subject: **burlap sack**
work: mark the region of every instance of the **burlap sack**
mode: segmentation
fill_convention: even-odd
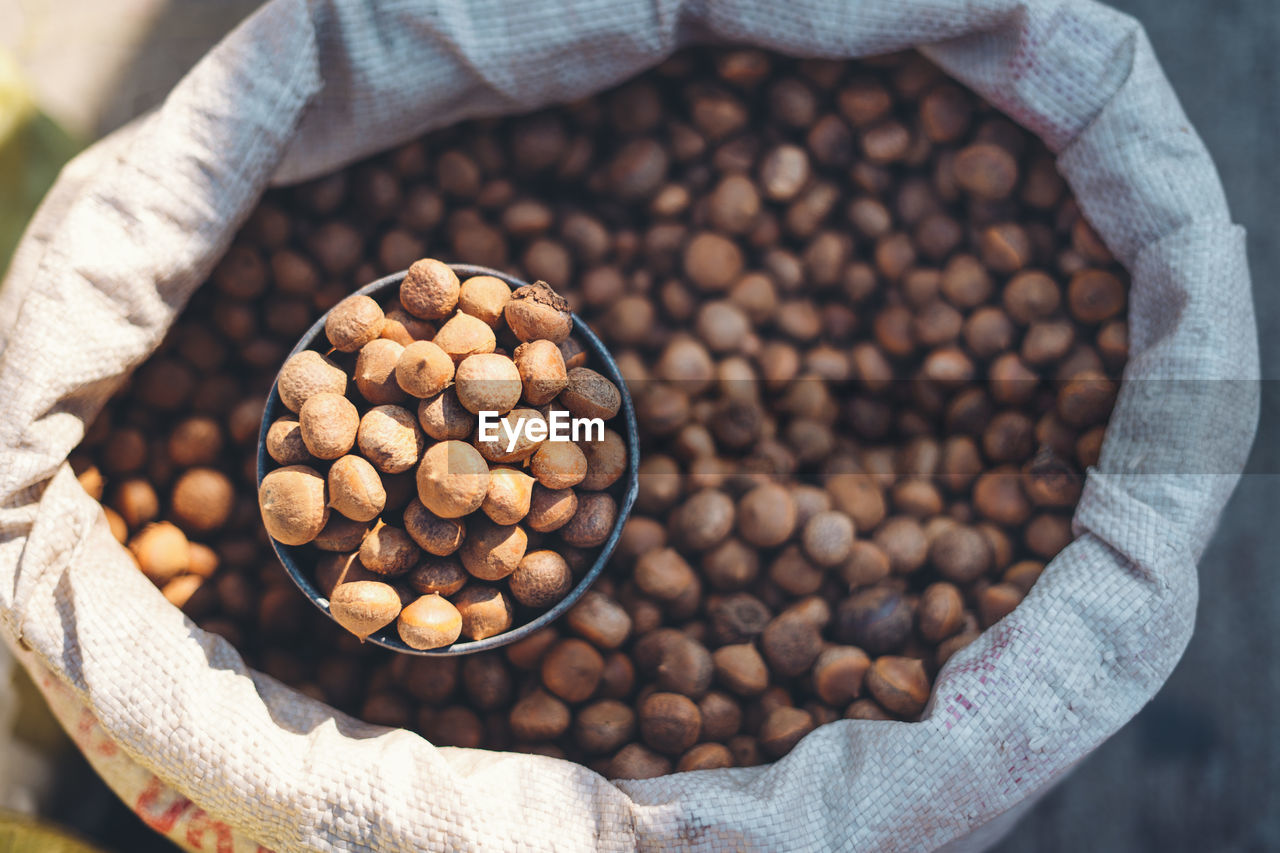
[[[784,3],[602,0],[442,3],[274,0],[220,44],[147,120],[84,154],[67,169],[21,247],[0,300],[6,330],[0,362],[0,597],[6,634],[103,777],[154,826],[190,849],[629,849],[633,848],[922,850],[957,841],[974,848],[1128,719],[1160,688],[1189,640],[1197,596],[1195,566],[1246,457],[1257,417],[1257,351],[1242,231],[1230,223],[1218,178],[1135,21],[1095,3],[1058,0],[818,0]],[[773,766],[698,773],[613,785],[583,767],[541,757],[433,747],[415,734],[363,725],[246,668],[235,649],[196,628],[138,573],[64,463],[88,423],[128,372],[146,358],[268,183],[302,180],[452,121],[576,98],[625,79],[687,43],[709,40],[754,43],[799,56],[852,57],[922,44],[933,59],[1046,140],[1090,219],[1132,273],[1130,363],[1098,468],[1091,471],[1074,523],[1078,539],[1051,564],[1024,604],[946,666],[922,723],[844,721],[824,726]]]

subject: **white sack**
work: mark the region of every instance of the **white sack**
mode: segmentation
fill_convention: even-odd
[[[1230,224],[1219,181],[1135,21],[1095,3],[1060,0],[745,0],[386,2],[274,0],[223,41],[146,121],[84,154],[67,168],[22,245],[0,302],[7,332],[0,359],[0,596],[5,632],[102,775],[144,818],[189,848],[353,849],[630,849],[634,848],[923,850],[967,836],[1041,791],[1135,714],[1166,679],[1190,638],[1197,595],[1195,565],[1247,456],[1257,417],[1257,350],[1242,230]],[[1054,560],[1023,604],[945,667],[922,723],[843,721],[822,727],[775,765],[612,784],[583,767],[542,757],[433,747],[416,735],[361,724],[248,669],[232,647],[195,627],[137,572],[63,462],[124,375],[148,356],[268,184],[312,177],[450,122],[577,98],[632,76],[684,44],[709,40],[753,43],[798,56],[851,57],[924,44],[930,57],[1048,141],[1091,221],[1131,272],[1131,357],[1098,469],[1092,470],[1074,522],[1079,538]],[[1168,394],[1170,377],[1203,379]]]

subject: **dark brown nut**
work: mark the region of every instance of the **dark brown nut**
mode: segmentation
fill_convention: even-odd
[[[485,733],[483,724],[478,716],[470,709],[459,706],[451,706],[433,711],[420,717],[423,734],[435,746],[453,746],[467,748],[477,748],[482,744]]]
[[[471,575],[484,581],[496,581],[505,578],[514,572],[525,555],[528,542],[527,533],[517,525],[500,525],[483,516],[476,516],[469,521],[467,535],[458,553],[464,566]]]
[[[963,334],[966,345],[973,354],[981,359],[989,359],[1009,349],[1014,339],[1014,326],[1003,310],[992,306],[987,306],[975,310],[964,323]]]
[[[424,399],[433,397],[445,389],[453,378],[455,371],[453,359],[432,341],[420,340],[405,345],[399,356],[395,369],[396,382],[401,389],[411,396]]]
[[[448,355],[456,365],[471,356],[494,353],[496,346],[494,331],[484,321],[468,314],[460,313],[455,315],[442,326],[433,339],[433,343]]]
[[[1057,284],[1045,273],[1035,270],[1026,270],[1019,273],[1011,278],[1003,291],[1002,300],[1005,311],[1015,321],[1024,325],[1048,319],[1057,311],[1061,301],[1061,293]]]
[[[575,716],[573,726],[574,741],[587,754],[598,754],[610,752],[622,746],[634,736],[636,729],[636,716],[631,707],[615,699],[604,699],[581,708]]]
[[[753,737],[745,735],[738,735],[731,738],[728,743],[728,747],[734,759],[734,766],[741,767],[748,767],[760,765],[764,762],[758,740]]]
[[[1043,514],[1031,519],[1025,530],[1024,537],[1028,550],[1034,555],[1046,560],[1053,557],[1069,544],[1073,538],[1070,518],[1063,515]]]
[[[697,742],[702,722],[698,706],[689,698],[677,693],[660,692],[649,695],[640,705],[638,713],[638,725],[640,736],[648,746],[664,754],[677,755],[687,750]]]
[[[844,715],[845,719],[889,721],[895,719],[876,703],[874,699],[864,698],[852,702],[846,709]]]
[[[397,630],[400,637],[411,648],[422,650],[440,648],[450,645],[458,639],[461,633],[462,619],[456,607],[437,593],[423,595],[402,609],[397,620]]]
[[[853,543],[848,556],[838,570],[842,579],[852,589],[868,586],[878,583],[889,575],[891,569],[889,555],[879,546],[872,542],[861,540]]]
[[[504,308],[504,316],[508,325],[517,338],[523,342],[538,340],[547,340],[557,344],[566,339],[572,331],[572,318],[567,301],[544,282],[539,281],[516,289]]]
[[[983,450],[988,460],[996,463],[1021,461],[1031,455],[1034,445],[1034,424],[1027,415],[1019,411],[1005,411],[995,415],[983,432]]]
[[[440,319],[451,315],[458,304],[460,289],[459,279],[448,265],[433,259],[421,259],[410,266],[400,286],[399,296],[402,306],[413,316],[423,319]]]
[[[210,465],[215,462],[223,446],[222,430],[217,421],[205,416],[194,416],[185,419],[177,425],[170,434],[166,444],[171,462],[180,467]],[[288,461],[279,464],[296,464]],[[94,499],[100,499],[100,492]]]
[[[669,774],[672,770],[672,765],[669,759],[638,743],[631,743],[623,747],[614,755],[604,770],[604,775],[610,779],[646,779],[659,777]]]
[[[1016,526],[1024,523],[1030,515],[1030,507],[1020,482],[1021,478],[1017,470],[1007,466],[1001,466],[981,474],[973,486],[973,504],[982,516],[998,524]]]
[[[957,524],[948,528],[933,539],[928,548],[929,560],[944,578],[956,583],[967,584],[979,578],[992,568],[993,556],[986,538],[975,528]]]
[[[379,336],[382,330],[385,317],[381,307],[370,297],[360,294],[353,294],[340,302],[329,311],[325,324],[326,336],[335,349],[344,352],[354,352]]]
[[[980,522],[976,527],[986,540],[991,550],[995,568],[998,572],[1009,566],[1013,556],[1013,543],[1004,529],[997,525],[990,522]]]
[[[459,518],[480,508],[488,492],[489,482],[489,465],[474,447],[464,442],[450,440],[432,445],[424,454],[416,475],[418,498],[427,509],[441,518]]]
[[[1014,223],[999,223],[983,229],[979,235],[979,249],[983,262],[994,271],[1005,274],[1013,273],[1024,267],[1031,259],[1032,247],[1026,230]]]
[[[522,382],[524,399],[530,406],[543,406],[550,402],[568,386],[568,377],[566,365],[559,346],[547,340],[535,340],[520,345],[514,352],[514,362]]]
[[[762,653],[773,671],[787,677],[799,675],[809,669],[821,650],[822,640],[815,626],[808,620],[793,614],[784,614],[773,619],[760,635]]]
[[[781,486],[773,483],[768,483],[757,487],[746,493],[738,504],[737,513],[737,525],[740,536],[748,543],[760,548],[776,547],[787,541],[796,529],[796,506],[789,491]]]
[[[734,699],[722,691],[712,690],[705,695],[697,702],[702,717],[701,740],[717,742],[728,740],[740,731],[742,724],[742,710]]]
[[[680,759],[675,768],[677,772],[716,769],[734,766],[734,758],[728,747],[721,743],[701,743],[688,750]]]
[[[1048,446],[1044,446],[1023,468],[1025,493],[1036,506],[1062,508],[1074,506],[1080,496],[1083,486],[1081,477],[1073,465]]]
[[[1076,443],[1076,452],[1077,460],[1081,466],[1088,468],[1096,465],[1099,460],[1102,444],[1106,434],[1102,427],[1095,427],[1082,434]]]
[[[358,549],[361,542],[370,529],[368,522],[357,522],[338,513],[331,513],[328,521],[312,543],[318,550],[332,552],[349,552]]]
[[[1002,577],[1002,581],[1020,589],[1024,594],[1028,593],[1043,572],[1045,567],[1044,563],[1034,560],[1024,560],[1014,564],[1007,569]]]
[[[466,530],[464,523],[456,518],[443,518],[429,511],[422,502],[415,498],[407,506],[404,513],[404,522],[406,530],[418,545],[429,554],[440,556],[447,556],[457,551],[465,538]]]
[[[596,491],[607,489],[620,479],[627,469],[627,449],[624,439],[616,431],[606,428],[601,438],[577,442],[586,458],[587,472],[579,485],[583,490]]]
[[[1032,323],[1024,337],[1020,353],[1023,360],[1033,368],[1051,364],[1065,357],[1075,342],[1075,331],[1072,324],[1065,320],[1049,320]]]
[[[750,696],[762,693],[769,684],[769,672],[764,660],[754,646],[750,642],[723,646],[712,653],[717,682],[734,694],[742,696]]]
[[[594,694],[599,684],[604,668],[604,658],[591,644],[576,638],[564,638],[552,647],[543,658],[540,670],[542,684],[549,691],[565,701],[574,704],[585,701]]]
[[[506,525],[515,524],[525,518],[530,508],[534,479],[518,469],[505,467],[494,467],[489,470],[488,490],[481,508],[495,524]]]
[[[568,730],[571,720],[571,711],[565,703],[543,690],[535,690],[516,703],[512,708],[509,715],[509,723],[512,735],[519,740],[533,742],[550,740],[560,737]]]
[[[369,522],[378,516],[386,506],[387,494],[380,477],[372,465],[361,456],[347,455],[336,460],[330,467],[327,477],[330,507],[347,518],[359,522]]]
[[[691,567],[678,552],[670,547],[651,551],[641,556],[637,562],[634,575],[637,586],[641,592],[661,601],[673,601],[697,585],[697,579]]]
[[[507,706],[512,702],[513,683],[508,667],[500,656],[489,654],[478,654],[466,657],[460,669],[461,680],[470,706],[480,711],[491,712]]]
[[[1072,315],[1077,321],[1087,324],[1098,324],[1114,318],[1124,310],[1126,299],[1126,288],[1119,277],[1108,271],[1096,269],[1084,269],[1072,277],[1068,287],[1068,306]]]
[[[921,526],[913,517],[897,516],[886,521],[878,528],[873,536],[873,541],[888,555],[892,572],[896,574],[908,574],[917,570],[925,563],[928,551],[928,543]]]
[[[459,402],[455,390],[451,387],[432,397],[422,400],[418,406],[418,419],[424,431],[432,438],[441,441],[466,439],[476,427],[476,418]]]
[[[576,443],[550,440],[543,443],[530,459],[530,471],[540,484],[548,489],[557,490],[568,489],[581,483],[587,475],[587,459],[581,448]]]
[[[759,573],[759,559],[758,552],[737,539],[729,538],[705,552],[702,556],[701,564],[702,574],[710,585],[720,591],[733,591],[743,589],[755,581]],[[655,547],[665,544],[665,539]]]
[[[289,358],[281,368],[277,381],[277,388],[281,401],[290,411],[299,412],[304,402],[311,396],[318,393],[345,394],[348,376],[342,369],[319,353],[308,349]]]
[[[364,539],[359,550],[360,559],[364,567],[380,575],[389,576],[397,576],[406,572],[416,564],[423,554],[404,530],[379,523]]]
[[[1035,394],[1039,380],[1038,375],[1025,365],[1017,353],[1009,352],[999,356],[991,363],[989,374],[991,395],[997,402],[1007,405],[1023,405]]]
[[[396,380],[396,366],[405,348],[391,340],[379,338],[364,345],[358,352],[353,375],[353,379],[361,396],[374,406],[398,403],[404,400],[406,396]]]
[[[922,131],[931,141],[937,143],[951,143],[959,141],[969,128],[973,110],[971,96],[960,87],[950,83],[945,83],[935,87],[920,100],[919,112]]]
[[[929,700],[931,685],[922,661],[912,658],[887,655],[875,659],[866,675],[866,686],[877,702],[889,712],[905,718],[917,718]]]
[[[983,589],[978,595],[978,604],[981,626],[985,628],[989,627],[1002,619],[1014,610],[1024,597],[1023,590],[1011,584],[1002,582]]]
[[[129,541],[128,546],[144,575],[158,585],[163,585],[190,569],[190,545],[184,533],[176,526],[168,522],[157,522],[146,527]]]
[[[557,399],[577,418],[599,418],[605,420],[613,418],[621,406],[621,395],[617,387],[608,379],[590,368],[579,367],[568,370],[568,383]]]
[[[345,396],[326,392],[313,395],[303,404],[299,413],[299,427],[302,440],[308,452],[317,459],[333,460],[347,453],[355,443],[360,418],[355,406]]]
[[[817,514],[807,522],[802,533],[802,542],[805,553],[814,563],[824,567],[831,567],[843,563],[848,556],[853,546],[855,532],[853,523],[847,515],[838,511],[828,510]]]
[[[711,656],[704,646],[681,631],[660,627],[639,637],[633,647],[633,658],[637,668],[654,679],[658,689],[682,694],[698,700],[710,687],[715,672]]]
[[[611,533],[617,519],[618,509],[615,499],[607,493],[585,493],[578,496],[578,507],[573,517],[558,532],[567,545],[582,548],[593,548],[603,544]]]
[[[892,502],[898,512],[918,518],[925,518],[938,515],[943,509],[942,495],[934,484],[928,480],[913,477],[898,482],[891,491]]]
[[[886,506],[882,490],[871,477],[861,473],[845,473],[831,476],[826,479],[826,490],[831,497],[833,508],[848,515],[853,521],[857,529],[866,531],[876,528],[884,519],[886,512]]]
[[[958,151],[951,166],[955,181],[963,190],[980,199],[999,200],[1008,197],[1014,188],[1018,178],[1017,162],[1011,154],[999,145],[979,142],[968,146]]]
[[[748,593],[736,593],[718,598],[708,605],[708,615],[710,622],[711,635],[715,642],[725,645],[748,643],[760,634],[772,619],[772,614],[764,603]]]
[[[870,666],[870,657],[861,649],[850,646],[829,646],[822,651],[814,662],[812,674],[815,693],[828,705],[843,706],[860,696],[865,675]]]
[[[429,556],[410,570],[405,579],[411,588],[422,595],[436,594],[451,596],[458,592],[466,583],[469,578],[460,561],[453,557],[443,557]]]
[[[673,536],[678,542],[691,550],[703,551],[721,542],[734,530],[735,509],[732,499],[723,492],[715,489],[703,489],[688,498],[672,515],[670,524]]]
[[[836,610],[834,634],[839,642],[860,647],[869,654],[876,655],[901,649],[910,637],[913,625],[912,608],[897,590],[887,587],[871,587],[854,594],[840,603]]]
[[[505,593],[493,586],[472,583],[466,586],[454,596],[453,601],[462,617],[462,635],[471,640],[481,640],[504,632],[512,628],[513,616],[511,605]]]
[[[808,559],[798,545],[789,545],[768,565],[768,578],[780,589],[790,595],[800,596],[813,594],[820,589],[825,578],[823,571]]]
[[[546,652],[559,639],[555,629],[548,627],[539,630],[506,646],[504,652],[507,659],[512,665],[522,670],[531,670],[537,667],[542,657]]]
[[[313,460],[303,440],[298,419],[292,416],[283,416],[271,424],[266,439],[266,448],[269,455],[280,465],[290,465],[305,464]],[[175,459],[175,464],[181,464]]]
[[[482,320],[495,330],[502,321],[504,308],[511,297],[511,289],[502,279],[487,275],[471,276],[461,283],[457,301],[458,310]]]
[[[573,587],[573,577],[568,565],[562,556],[550,550],[529,552],[522,558],[517,568],[510,577],[508,584],[512,597],[525,606],[542,609],[546,609],[563,599]]]
[[[375,632],[395,621],[402,608],[400,595],[391,585],[377,581],[352,581],[338,585],[330,597],[330,613],[337,622],[362,641]]]
[[[595,590],[588,590],[582,597],[566,614],[565,621],[570,629],[602,649],[615,649],[622,645],[631,632],[632,620],[623,608],[607,596]]]
[[[259,488],[259,504],[264,524],[270,536],[284,545],[302,545],[314,539],[324,527],[329,515],[326,481],[317,471],[306,466],[296,465],[276,469],[265,476]]]
[[[814,729],[815,725],[811,715],[803,709],[791,707],[778,707],[769,712],[761,726],[759,740],[761,749],[770,757],[779,758],[791,751],[802,739]]]
[[[926,587],[921,596],[917,611],[919,634],[930,643],[938,643],[960,630],[963,623],[964,605],[963,598],[958,588],[951,583],[939,582]]]
[[[525,518],[525,524],[529,529],[541,533],[552,532],[561,528],[573,518],[578,509],[578,498],[572,489],[551,490],[538,483],[533,484],[529,510]]]
[[[1110,413],[1117,395],[1117,385],[1099,372],[1090,370],[1079,373],[1063,385],[1059,393],[1057,403],[1057,414],[1063,422],[1078,429],[1093,426],[1106,420]]]
[[[424,443],[423,435],[411,413],[402,407],[391,405],[380,405],[372,408],[361,418],[357,434],[357,445],[362,455],[382,473],[395,474],[407,471],[414,466],[422,455]]]

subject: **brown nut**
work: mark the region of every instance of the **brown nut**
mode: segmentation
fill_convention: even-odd
[[[369,462],[362,457],[354,455],[346,455],[336,460],[330,467],[327,477],[330,507],[350,520],[367,523],[377,517],[386,506],[387,494],[379,474]]]
[[[396,380],[396,367],[405,348],[393,340],[378,338],[364,345],[358,352],[353,373],[353,380],[361,396],[374,406],[399,403],[405,400],[406,395]]]
[[[769,685],[769,670],[755,646],[749,643],[742,643],[723,646],[712,653],[717,682],[732,693],[741,696],[750,696],[762,693]]]
[[[344,352],[354,352],[381,335],[385,316],[379,304],[367,295],[353,294],[331,308],[325,322],[326,336],[335,349]]]
[[[455,315],[442,326],[433,339],[434,343],[451,358],[455,365],[472,355],[493,353],[496,347],[494,332],[484,321],[468,314],[460,313]]]
[[[579,703],[591,697],[595,692],[603,673],[605,662],[600,653],[591,644],[576,638],[564,638],[554,645],[543,658],[540,671],[542,684],[550,692],[569,703]]]
[[[228,477],[220,471],[211,468],[197,467],[185,471],[174,484],[170,501],[172,518],[186,529],[194,533],[207,533],[220,527],[228,520],[233,508],[234,488]]]
[[[638,743],[630,743],[620,749],[604,768],[604,775],[610,779],[644,779],[660,777],[669,774],[673,768],[669,759]]]
[[[315,470],[307,466],[295,465],[275,469],[265,476],[259,488],[259,504],[265,527],[271,537],[285,545],[301,545],[311,541],[320,533],[328,519],[329,511],[326,493],[326,480]]]
[[[572,489],[555,490],[549,489],[536,482],[532,488],[530,507],[525,519],[526,527],[540,533],[552,532],[559,529],[569,522],[576,513],[578,506],[577,496]]]
[[[464,566],[471,575],[484,581],[497,581],[510,575],[516,570],[525,555],[528,541],[526,532],[519,525],[498,525],[482,515],[469,520],[466,538],[458,553]]]
[[[632,620],[625,610],[613,600],[596,590],[588,590],[566,615],[564,620],[570,629],[598,647],[605,649],[615,649],[622,645],[630,634],[632,626]]]
[[[190,546],[186,536],[179,528],[168,522],[157,522],[147,526],[129,541],[128,546],[144,575],[158,585],[162,585],[188,571],[190,564]]]
[[[462,406],[454,389],[450,387],[435,396],[424,399],[419,403],[417,411],[419,422],[427,435],[439,441],[466,439],[476,426],[476,417]]]
[[[769,712],[760,728],[760,747],[769,756],[778,758],[790,752],[815,726],[811,715],[803,709],[783,706]]]
[[[582,449],[570,441],[544,441],[530,459],[530,471],[540,484],[548,489],[557,490],[567,489],[580,484],[586,478],[588,467],[587,459]]]
[[[423,554],[404,530],[379,523],[363,540],[359,549],[359,555],[362,565],[377,574],[385,576],[397,576],[405,573],[416,564]]]
[[[512,332],[522,341],[547,340],[557,344],[566,339],[572,330],[572,318],[567,301],[544,282],[538,281],[515,290],[504,308],[504,316]]]
[[[418,340],[405,345],[396,363],[395,372],[396,382],[403,391],[414,397],[424,399],[433,397],[443,391],[454,378],[455,366],[452,358],[436,344],[430,341]]]
[[[283,466],[301,464],[313,461],[312,457],[303,440],[299,420],[293,416],[283,416],[272,423],[267,435],[265,444],[268,454],[279,464]]]
[[[901,649],[910,637],[913,625],[912,609],[899,592],[889,587],[871,587],[856,593],[839,604],[836,611],[834,634],[839,642],[857,646],[874,655]]]
[[[531,502],[534,479],[518,469],[506,467],[495,467],[490,469],[488,489],[481,508],[492,521],[501,525],[511,525],[521,521],[528,514]]]
[[[312,395],[302,406],[299,415],[301,438],[308,452],[317,459],[333,460],[347,453],[354,445],[360,421],[359,415],[354,404],[344,396],[327,392]]]
[[[866,686],[877,702],[891,713],[907,718],[915,718],[923,711],[931,691],[931,685],[922,661],[912,658],[887,655],[875,659],[866,675]]]
[[[795,531],[797,519],[796,508],[790,492],[782,486],[772,483],[766,483],[753,489],[743,496],[737,507],[737,525],[739,534],[746,542],[759,548],[777,547],[787,541]]]
[[[514,350],[513,358],[522,382],[524,399],[530,406],[543,406],[552,401],[568,384],[567,368],[559,346],[547,340],[535,340],[521,345]]]
[[[479,509],[487,495],[489,483],[489,466],[477,450],[464,442],[451,440],[438,443],[429,448],[423,456],[416,475],[419,499],[426,508],[441,518],[457,518]]]
[[[282,366],[277,381],[277,388],[281,401],[290,411],[299,412],[304,402],[312,395],[325,392],[344,394],[347,386],[347,374],[338,366],[318,352],[307,350],[293,356]]]
[[[620,479],[627,469],[627,448],[622,436],[613,430],[606,428],[601,439],[582,440],[578,444],[586,458],[587,466],[586,474],[579,485],[583,490],[596,491],[607,489]]]
[[[935,537],[929,547],[929,559],[943,577],[956,583],[970,583],[985,574],[992,566],[992,553],[985,537],[975,528],[964,525],[954,525]]]
[[[404,309],[414,316],[423,319],[440,319],[450,315],[458,304],[460,288],[459,278],[448,265],[433,259],[421,259],[410,266],[400,286],[399,293],[400,302]]]
[[[458,364],[454,389],[460,402],[468,411],[477,414],[483,411],[505,414],[515,407],[520,399],[523,387],[520,374],[514,362],[507,356],[494,353],[483,353],[467,356]]]
[[[539,609],[546,609],[563,599],[573,587],[573,577],[568,565],[562,556],[550,550],[528,552],[521,560],[515,571],[509,577],[508,586],[513,598],[522,605]]]
[[[407,574],[405,580],[412,589],[425,596],[434,593],[448,597],[458,592],[468,581],[469,577],[459,560],[454,557],[439,557],[432,555],[424,559]]]
[[[522,407],[513,409],[494,423],[492,419],[486,419],[487,428],[477,431],[475,445],[483,457],[493,463],[507,464],[520,462],[532,456],[547,439],[546,418],[536,410]]]
[[[677,755],[687,750],[697,742],[701,727],[701,714],[696,704],[687,697],[676,693],[659,692],[648,696],[640,706],[638,714],[638,726],[641,737],[648,746],[664,754]]]
[[[436,593],[420,596],[401,610],[397,622],[397,630],[401,639],[412,648],[420,650],[440,648],[450,645],[460,637],[462,626],[462,619],[456,607],[446,599]]]
[[[604,699],[581,708],[574,717],[573,729],[575,742],[587,754],[598,754],[610,752],[622,746],[634,736],[636,727],[636,716],[631,707],[614,699]]]
[[[870,666],[870,658],[863,650],[852,646],[829,646],[820,653],[813,666],[812,675],[814,690],[824,703],[838,707],[846,705],[860,696],[865,675]]]
[[[401,611],[401,599],[399,594],[391,585],[378,581],[355,581],[338,584],[330,597],[330,613],[337,622],[363,642],[369,636],[394,621]]]
[[[558,532],[567,544],[580,548],[593,548],[603,544],[611,532],[617,519],[618,509],[615,499],[607,493],[586,493],[578,496],[578,507],[573,517]]]
[[[796,616],[783,614],[772,620],[761,634],[761,649],[772,670],[786,677],[799,675],[809,669],[821,651],[822,643],[820,635],[812,623]]]
[[[453,601],[462,617],[462,634],[471,640],[481,640],[510,630],[513,620],[511,605],[506,595],[498,588],[483,584],[469,584],[454,596]]]
[[[458,310],[482,320],[495,330],[502,321],[504,309],[511,296],[511,289],[502,279],[487,275],[471,276],[461,283],[458,298]]]

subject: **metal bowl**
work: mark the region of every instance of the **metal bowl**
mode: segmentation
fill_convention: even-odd
[[[403,653],[428,656],[456,656],[497,648],[521,640],[558,619],[580,598],[601,573],[615,549],[623,527],[632,510],[638,490],[639,441],[634,406],[625,382],[613,357],[603,343],[581,319],[573,315],[574,333],[591,355],[593,367],[614,382],[621,394],[624,438],[628,453],[627,466],[617,518],[609,536],[600,549],[592,566],[565,597],[550,609],[501,634],[475,641],[457,642],[447,647],[419,651],[404,643],[398,635],[394,622],[370,636],[367,642]],[[314,583],[314,549],[307,546],[287,546],[271,538],[271,545],[291,579],[315,606],[331,618],[329,602]],[[290,414],[280,399],[274,382],[264,410],[258,439],[257,480],[259,487],[266,473],[278,466],[266,451],[266,436],[271,424],[284,414]],[[327,311],[301,338],[288,357],[309,349],[324,351],[330,349],[324,332]],[[379,301],[396,292],[406,273],[402,271],[382,278],[356,291]],[[452,268],[461,280],[480,275],[489,275],[501,279],[514,289],[528,283],[499,271],[475,265],[451,264]]]

